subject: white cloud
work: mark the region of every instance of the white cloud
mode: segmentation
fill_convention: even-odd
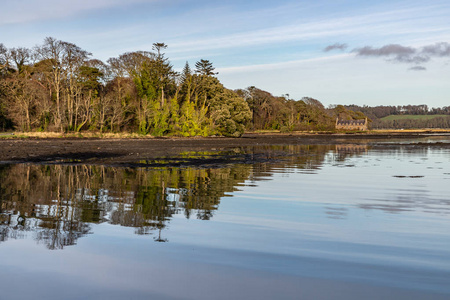
[[[230,74],[243,73],[263,71],[282,70],[288,68],[295,68],[305,64],[314,63],[321,63],[329,61],[334,61],[354,56],[353,54],[340,54],[342,55],[337,55],[317,58],[288,61],[276,63],[262,64],[251,65],[245,66],[229,67],[223,68],[218,68],[219,74]]]
[[[219,73],[218,77],[224,85],[232,89],[245,88],[252,85],[271,92],[275,95],[290,94],[292,98],[297,99],[308,96],[318,99],[326,105],[332,104],[387,105],[418,104],[426,103],[433,106],[446,106],[450,87],[447,80],[450,76],[450,68],[442,68],[441,64],[434,62],[429,63],[427,72],[413,72],[405,69],[403,65],[381,64],[375,57],[357,61],[352,54],[343,54],[323,58],[302,60],[273,64],[226,68],[218,69]]]
[[[417,49],[439,42],[450,42],[450,2],[443,0],[422,1],[418,0],[406,1],[402,0],[364,3],[351,1],[342,1],[342,6],[331,0],[314,2],[287,0],[285,5],[264,1],[254,7],[247,6],[243,10],[239,1],[135,0],[40,0],[6,0],[0,12],[0,41],[9,47],[24,46],[31,47],[48,36],[72,42],[93,53],[94,57],[104,59],[121,54],[126,51],[149,50],[153,42],[164,42],[169,45],[167,52],[169,59],[181,67],[185,60],[203,58],[210,59],[220,72],[219,77],[228,88],[239,88],[254,85],[279,95],[287,93],[298,98],[305,96],[315,97],[326,103],[381,103],[420,102],[435,101],[435,106],[443,106],[442,102],[450,92],[444,79],[449,79],[450,66],[443,66],[443,60],[448,58],[432,59],[426,66],[427,72],[414,72],[396,64],[380,64],[379,58],[355,59],[355,53],[332,56],[321,51],[328,45],[338,42],[348,43],[349,49],[360,48],[369,45],[376,48],[391,44],[407,45]],[[109,18],[103,12],[110,8],[119,16],[123,9],[123,16],[120,20]],[[83,20],[77,23],[79,16],[84,16]],[[183,5],[187,2],[194,5]]]
[[[121,0],[42,0],[38,1],[32,0],[17,0],[15,1],[7,1],[6,3],[2,3],[2,8],[0,11],[0,25],[25,23],[44,20],[64,18],[76,15],[83,12],[113,7],[126,5],[143,2],[150,2],[147,0],[127,0],[126,2]]]
[[[443,11],[450,11],[449,5],[440,7],[432,6],[425,7],[421,6],[410,8],[345,17],[323,18],[312,21],[295,21],[291,24],[230,33],[212,37],[200,37],[176,38],[168,43],[179,52],[194,51],[200,51],[210,49],[221,49],[262,45],[293,41],[307,41],[343,36],[367,38],[384,38],[388,36],[398,36],[450,32],[450,23],[442,21],[436,26]]]

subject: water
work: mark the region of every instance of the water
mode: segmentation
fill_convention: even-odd
[[[82,165],[0,165],[0,299],[341,299],[450,299],[450,150],[444,140],[431,140],[424,143],[389,143],[318,146],[284,146],[232,150],[238,154],[242,152],[276,159],[272,162],[240,163],[238,159],[227,165],[198,168],[164,166],[162,159],[158,168],[118,168]],[[187,153],[183,157],[207,157],[225,155],[230,153]]]

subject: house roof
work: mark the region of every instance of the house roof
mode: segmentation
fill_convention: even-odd
[[[362,119],[358,120],[337,120],[337,125],[365,125],[366,123],[366,119]]]

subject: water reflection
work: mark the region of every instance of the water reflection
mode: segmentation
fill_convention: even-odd
[[[107,222],[111,224],[135,228],[135,234],[152,234],[157,230],[156,241],[166,241],[161,236],[161,231],[175,214],[184,214],[187,219],[193,217],[203,220],[210,220],[218,206],[221,197],[236,190],[236,186],[244,181],[249,177],[251,165],[236,165],[232,167],[220,169],[188,169],[171,168],[164,170],[156,170],[109,168],[101,166],[72,166],[52,165],[48,166],[32,165],[15,165],[4,167],[0,170],[1,194],[0,216],[1,226],[1,240],[5,241],[9,238],[18,239],[28,232],[32,232],[39,243],[43,243],[50,249],[58,249],[75,244],[77,239],[90,233],[90,224]]]
[[[414,190],[414,192],[408,191],[398,191],[395,195],[391,194],[383,195],[383,197],[366,199],[367,203],[362,203],[357,206],[365,210],[379,210],[390,213],[398,213],[412,211],[421,211],[426,213],[430,213],[438,215],[450,215],[450,199],[443,199],[436,197],[430,196],[428,191],[418,190]]]
[[[46,165],[0,165],[0,242],[2,299],[99,299],[162,299],[298,299],[299,295],[306,299],[448,299],[450,294],[448,279],[450,275],[449,192],[448,185],[450,162],[449,147],[435,144],[387,145],[348,144],[342,145],[254,147],[207,153],[184,153],[179,157],[140,161],[140,168],[89,166],[72,161]],[[45,248],[66,250],[48,252]],[[52,289],[48,289],[48,280],[52,280]]]
[[[273,180],[274,176],[289,176],[293,174],[316,175],[322,172],[324,188],[335,182],[333,197],[346,192],[339,190],[351,180],[350,189],[360,185],[358,174],[341,172],[327,179],[326,174],[334,174],[331,168],[342,167],[354,169],[379,166],[386,157],[393,158],[398,161],[409,160],[416,155],[422,160],[430,156],[430,146],[404,145],[380,149],[365,145],[350,144],[346,145],[306,145],[272,146],[237,149],[228,152],[198,153],[184,153],[180,157],[140,162],[141,168],[93,166],[71,164],[59,165],[0,165],[0,241],[11,239],[21,239],[32,235],[35,240],[49,249],[59,249],[76,244],[78,239],[92,233],[92,224],[104,223],[134,228],[135,235],[152,235],[156,242],[167,242],[164,231],[176,214],[189,219],[210,220],[218,209],[221,199],[230,195],[242,187],[257,188],[260,181]],[[335,205],[324,199],[323,214],[329,219],[342,220],[347,219],[351,206],[364,210],[379,210],[391,213],[398,213],[418,210],[443,214],[449,214],[450,202],[444,199],[428,197],[427,192],[407,191],[402,193],[395,189],[391,194],[372,193],[372,197],[348,197]],[[402,175],[399,169],[395,169],[395,174],[387,177],[399,180],[423,180],[424,175]],[[174,167],[174,162],[180,165],[203,159],[210,162],[200,168]],[[317,189],[309,195],[305,189],[302,201],[313,195],[323,197]],[[227,164],[217,165],[217,161],[223,162],[225,157]],[[284,186],[288,192],[290,187]]]
[[[36,241],[46,245],[48,249],[62,249],[66,246],[75,245],[78,239],[92,232],[90,224],[106,223],[135,228],[135,233],[141,235],[154,234],[154,241],[163,242],[169,241],[163,237],[162,231],[176,214],[182,214],[188,219],[193,217],[202,220],[210,220],[218,208],[221,198],[229,195],[243,185],[255,185],[257,181],[266,180],[272,176],[274,169],[288,170],[287,166],[311,173],[320,168],[327,153],[335,146],[280,146],[245,149],[236,149],[231,153],[184,153],[180,157],[148,162],[139,162],[143,166],[154,166],[157,162],[157,168],[121,168],[67,164],[55,165],[2,165],[0,169],[0,240],[19,239],[31,234]],[[207,168],[181,168],[172,166],[174,162],[181,165],[187,161],[200,160],[215,162],[227,158],[227,164],[221,167]],[[239,164],[241,157],[259,157],[259,162],[262,155],[266,161],[278,161],[277,165],[258,162],[254,164]]]

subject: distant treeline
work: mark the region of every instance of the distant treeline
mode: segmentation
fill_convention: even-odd
[[[439,129],[439,128],[443,129],[450,128],[450,116],[444,117],[440,116],[442,117],[438,117],[430,119],[408,119],[386,120],[382,120],[378,119],[373,121],[372,126],[373,129],[423,129],[427,128],[434,129]]]
[[[347,105],[346,108],[350,110],[360,112],[368,116],[372,121],[371,125],[373,129],[408,129],[431,128],[450,128],[450,106],[446,106],[441,108],[430,108],[426,105],[415,105],[393,106],[377,106],[373,107],[367,106]],[[399,116],[399,118],[387,119],[382,119],[388,116]],[[431,116],[424,118],[420,118],[420,116]]]
[[[347,105],[345,107],[354,111],[358,111],[362,112],[372,119],[379,119],[387,116],[394,115],[450,115],[450,106],[439,108],[430,108],[426,105],[414,105],[392,106],[375,106],[373,107],[369,106]]]
[[[364,119],[366,116],[361,112],[353,111],[348,109],[341,105],[325,108],[323,104],[318,100],[310,97],[305,97],[299,100],[290,99],[288,95],[278,96],[274,96],[268,92],[253,86],[243,90],[236,90],[237,93],[246,100],[252,112],[252,119],[248,128],[254,130],[269,129],[285,131],[301,130],[302,131],[317,130],[324,130],[329,131],[335,129],[335,122],[337,117],[341,119],[348,120]]]
[[[342,106],[326,109],[318,100],[307,97],[297,101],[285,96],[277,97],[255,87],[233,91],[224,87],[215,76],[215,69],[210,61],[202,59],[196,62],[194,71],[187,62],[182,72],[175,72],[164,51],[168,47],[163,43],[154,43],[151,51],[128,52],[104,62],[91,58],[92,54],[71,43],[47,37],[42,44],[32,48],[7,48],[0,43],[0,130],[76,132],[88,130],[104,132],[136,132],[141,134],[194,136],[199,135],[214,135],[241,136],[244,130],[275,129],[284,131],[299,130],[333,130],[336,116],[349,119],[366,117],[361,113],[351,111]]]

